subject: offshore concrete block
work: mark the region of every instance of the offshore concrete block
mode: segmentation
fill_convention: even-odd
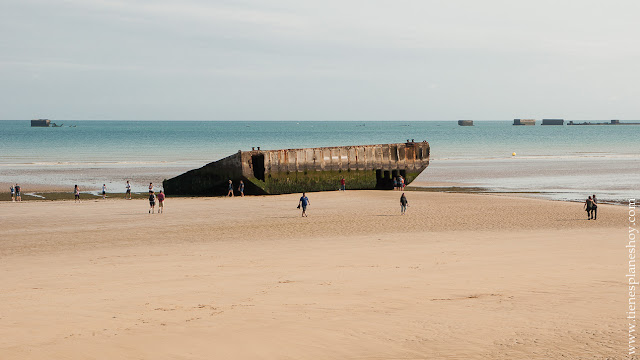
[[[536,121],[535,119],[514,119],[514,121],[513,125],[522,125],[531,126],[535,125]]]
[[[564,120],[562,119],[543,119],[541,125],[564,125]]]

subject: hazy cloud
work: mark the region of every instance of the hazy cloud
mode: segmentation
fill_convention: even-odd
[[[635,98],[640,50],[635,44],[640,28],[635,18],[640,6],[636,1],[480,1],[468,0],[438,1],[329,0],[318,2],[280,0],[198,1],[19,0],[0,0],[0,119],[43,117],[55,119],[168,119],[370,120],[505,119],[517,117],[562,117],[576,119],[639,119],[640,106]]]

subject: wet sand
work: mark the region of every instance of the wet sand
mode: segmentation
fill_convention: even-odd
[[[382,358],[543,359],[626,358],[625,284],[627,213],[623,206],[600,205],[598,221],[587,221],[581,204],[504,196],[408,192],[408,215],[399,216],[399,191],[349,191],[310,194],[309,218],[301,218],[296,206],[299,195],[234,198],[167,198],[165,215],[147,214],[148,204],[145,200],[95,199],[76,204],[72,201],[0,203],[0,265],[4,288],[0,295],[0,359],[102,359],[125,358],[164,359],[378,359]]]

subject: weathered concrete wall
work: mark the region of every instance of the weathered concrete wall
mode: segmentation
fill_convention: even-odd
[[[244,181],[246,194],[276,194],[309,191],[335,190],[339,188],[340,181],[344,176],[348,189],[387,189],[392,187],[393,178],[401,174],[405,179],[407,184],[429,165],[430,145],[426,141],[419,143],[412,142],[406,143],[374,145],[275,150],[256,150],[241,152],[164,182],[165,191],[169,194],[188,195],[226,195],[229,178],[233,181],[235,190],[240,180]]]
[[[541,125],[564,125],[564,120],[562,119],[543,119]]]
[[[473,126],[473,120],[458,120],[458,125],[461,126]]]
[[[49,127],[50,125],[50,120],[46,119],[33,119],[35,120],[31,120],[31,127]]]
[[[535,125],[536,121],[535,119],[514,119],[514,121],[513,125],[526,125],[530,126]]]

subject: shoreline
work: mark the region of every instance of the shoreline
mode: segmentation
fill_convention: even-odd
[[[487,188],[468,186],[439,186],[421,187],[408,185],[403,192],[418,192],[450,194],[463,194],[508,197],[523,199],[534,199],[558,202],[577,203],[583,203],[583,201],[568,199],[554,199],[541,196],[534,196],[537,194],[543,194],[543,192],[532,192],[492,191]],[[23,192],[22,198],[23,202],[31,202],[74,201],[74,194],[70,191],[56,191],[51,189],[48,190]],[[103,200],[101,190],[81,192],[81,201]],[[170,198],[177,198],[184,199],[193,198],[212,199],[225,198],[228,196],[182,196],[166,195]],[[106,200],[124,200],[125,193],[111,192],[107,192]],[[621,206],[626,206],[628,203],[624,201],[613,201],[605,199],[599,199],[599,204],[603,204]],[[148,192],[142,192],[138,191],[131,193],[132,199],[148,199]],[[2,192],[0,195],[0,203],[5,202],[11,202],[11,198],[9,192]],[[402,192],[397,190],[347,190],[347,192],[364,192],[368,191],[381,192]],[[271,197],[279,195],[245,195],[245,197]],[[338,191],[324,191],[320,192],[308,192],[308,194],[331,193],[340,192]]]

